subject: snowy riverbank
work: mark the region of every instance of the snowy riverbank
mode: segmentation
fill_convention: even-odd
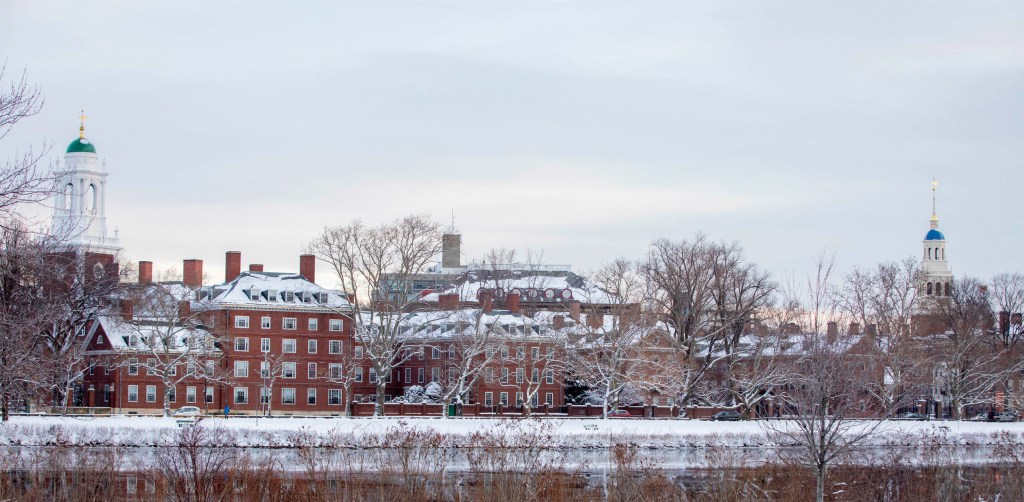
[[[216,429],[217,445],[239,447],[284,448],[294,447],[298,441],[312,445],[356,448],[365,446],[367,437],[379,437],[397,429],[416,429],[444,434],[455,446],[468,444],[470,435],[495,428],[499,419],[388,418],[240,418],[205,418],[199,426]],[[760,422],[718,422],[675,420],[614,420],[565,419],[561,420],[537,420],[535,424],[550,424],[547,432],[556,446],[564,448],[605,448],[617,442],[647,448],[708,447],[762,447],[771,445],[771,439]],[[21,446],[67,445],[144,447],[174,444],[179,429],[175,418],[117,416],[88,418],[36,416],[19,416],[0,426],[0,445]],[[1024,423],[987,423],[946,421],[928,422],[903,422],[889,421],[881,425],[866,444],[878,446],[893,445],[913,446],[924,438],[944,444],[971,445],[995,444],[998,435],[1011,435],[1024,440]]]

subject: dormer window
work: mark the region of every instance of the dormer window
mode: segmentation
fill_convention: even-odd
[[[276,290],[268,290],[267,293],[267,297],[268,301],[275,302],[277,301],[278,293]]]
[[[129,336],[129,346],[133,348],[137,347],[138,345],[138,336],[133,334]]]
[[[312,301],[312,293],[307,291],[305,291],[301,293],[302,302],[303,301],[304,303],[308,303]]]
[[[318,294],[318,302],[322,304],[327,304],[329,301],[329,293],[323,292],[319,293]]]
[[[250,291],[250,300],[255,301],[260,301],[260,291],[259,289],[254,287]]]
[[[286,302],[294,302],[295,299],[294,292],[290,291],[285,291],[283,294],[283,300]]]

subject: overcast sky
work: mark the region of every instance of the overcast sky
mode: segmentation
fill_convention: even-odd
[[[452,212],[463,235],[463,262],[481,256],[491,247],[543,250],[545,260],[586,271],[619,256],[640,257],[654,238],[685,239],[702,230],[716,240],[739,241],[753,261],[777,275],[805,274],[821,248],[834,249],[841,269],[919,255],[930,214],[930,178],[940,180],[938,210],[954,274],[982,276],[1021,269],[1021,166],[1024,150],[1024,2],[842,2],[446,1],[365,1],[350,2],[236,2],[0,1],[0,55],[11,75],[25,70],[46,96],[42,113],[22,123],[0,144],[0,159],[49,139],[54,160],[77,134],[79,108],[85,106],[87,134],[109,167],[107,214],[130,260],[152,259],[160,269],[201,257],[211,278],[222,278],[224,250],[241,250],[244,263],[264,263],[268,270],[296,270],[303,247],[321,228],[360,218],[372,224],[420,211],[447,222]]]

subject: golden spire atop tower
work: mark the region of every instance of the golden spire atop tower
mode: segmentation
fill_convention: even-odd
[[[79,117],[80,119],[80,134],[79,138],[84,140],[84,122],[87,118],[87,117],[84,113],[84,108],[83,108]]]

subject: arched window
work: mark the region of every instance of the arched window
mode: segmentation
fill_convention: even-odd
[[[73,185],[69,183],[64,188],[62,205],[63,209],[70,211],[72,207],[73,197]]]
[[[927,295],[932,295],[933,293],[933,286],[931,282],[927,283]]]
[[[936,283],[935,287],[936,289],[936,294],[937,296],[941,296],[942,294],[942,283]]]
[[[945,296],[950,296],[951,294],[951,286],[949,282],[948,282],[946,283],[945,284]]]
[[[928,259],[932,259],[932,248],[928,248]]]
[[[96,188],[94,184],[90,184],[88,189],[86,201],[86,210],[90,212],[95,212],[96,208],[97,194]]]

